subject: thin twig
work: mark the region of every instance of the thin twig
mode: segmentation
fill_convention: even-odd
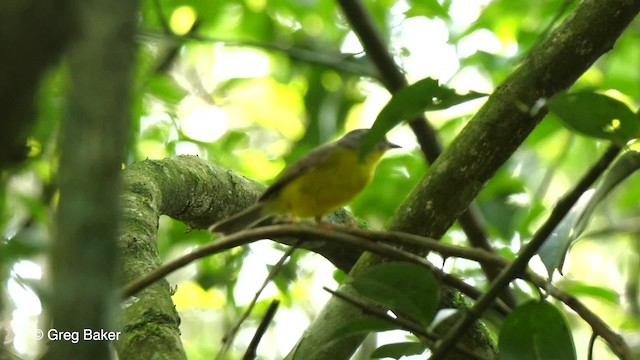
[[[612,144],[581,180],[577,183],[575,187],[558,202],[547,220],[538,230],[527,245],[521,251],[514,261],[507,268],[503,269],[499,276],[492,284],[488,291],[471,308],[466,311],[434,351],[431,360],[442,360],[453,347],[459,338],[482,314],[485,310],[511,281],[524,272],[530,259],[534,256],[545,241],[583,193],[590,188],[597,179],[608,167],[620,152],[622,147]],[[611,346],[614,352],[625,359],[631,359],[629,347],[618,348]]]
[[[415,335],[420,336],[429,340],[432,342],[437,342],[440,338],[435,334],[425,329],[420,325],[412,321],[399,316],[394,318],[395,317],[390,316],[384,311],[376,308],[358,299],[341,292],[335,291],[323,286],[324,290],[341,299],[353,305],[361,310],[365,314],[371,315],[397,326],[401,329],[409,331]],[[484,360],[476,354],[465,348],[457,347],[458,351],[471,359]]]
[[[248,47],[261,49],[267,51],[283,53],[292,59],[325,66],[340,71],[360,76],[370,77],[376,79],[378,78],[378,74],[371,70],[371,67],[356,60],[351,60],[352,54],[326,51],[317,51],[294,47],[284,46],[280,44],[263,42],[248,40],[237,40],[225,39],[189,33],[184,35],[168,34],[152,30],[146,29],[139,32],[139,39],[159,40],[159,41],[180,43],[188,41],[207,43],[217,43],[229,47]]]
[[[123,298],[135,295],[139,291],[172,272],[198,259],[238,246],[244,245],[256,240],[268,238],[277,239],[284,244],[291,245],[285,238],[296,238],[302,241],[321,240],[336,241],[390,258],[413,263],[424,267],[431,271],[442,282],[459,290],[464,294],[473,299],[479,298],[481,292],[453,276],[445,273],[436,268],[424,258],[389,245],[375,242],[370,240],[382,241],[385,233],[367,232],[369,239],[358,236],[348,233],[354,230],[335,228],[334,232],[307,226],[292,225],[276,225],[251,229],[235,233],[199,248],[192,252],[174,260],[166,264],[142,278],[127,285],[123,291]],[[424,238],[406,233],[406,242],[402,243],[402,233],[391,233],[389,242],[409,246],[413,246],[440,253],[445,256],[467,257],[478,262],[497,265],[504,265],[505,261],[498,256],[479,250],[450,245],[442,244],[432,239]],[[504,316],[510,311],[508,306],[497,300],[496,310]]]
[[[257,348],[260,342],[275,314],[279,305],[279,300],[273,300],[263,318],[258,328],[243,357],[243,360],[252,360],[256,358]]]
[[[187,265],[200,258],[250,243],[258,239],[252,236],[253,234],[246,232],[241,232],[226,237],[215,242],[210,243],[199,248],[194,251],[167,263],[141,278],[133,281],[125,286],[122,292],[122,300],[126,299],[130,297],[171,273]]]
[[[380,80],[388,91],[393,94],[408,85],[406,78],[389,52],[370,14],[360,0],[337,0],[341,7],[353,30],[360,40],[367,55],[371,60],[378,71]],[[409,125],[414,133],[425,158],[428,163],[433,163],[442,152],[443,148],[435,130],[425,116],[409,120]],[[481,224],[479,212],[471,204],[460,216],[458,220],[469,241],[473,247],[479,248],[489,251],[493,251],[484,228]],[[486,264],[480,264],[489,281],[495,280],[500,268],[493,267]],[[511,306],[515,306],[515,297],[506,289],[502,295],[502,299]]]
[[[296,225],[275,225],[246,230],[233,234],[206,245],[193,252],[166,264],[148,275],[127,285],[123,291],[124,298],[132,296],[159,279],[199,258],[249,243],[260,239],[273,238],[284,244],[293,245],[284,238],[295,238],[306,243],[320,240],[335,241],[350,246],[354,246],[392,258],[415,263],[429,269],[439,281],[457,289],[472,299],[479,299],[481,295],[480,291],[452,275],[445,273],[422,258],[384,244],[377,244],[376,241],[383,241],[385,232],[366,231],[363,238],[356,236],[358,230],[336,226],[333,231],[298,224]],[[592,327],[593,331],[603,338],[612,349],[629,349],[622,337],[614,331],[598,316],[576,298],[549,284],[546,278],[529,271],[518,276],[535,284],[538,288],[543,289],[550,295],[564,303]],[[432,239],[392,231],[389,235],[390,243],[418,247],[430,251],[438,252],[444,256],[467,257],[480,261],[486,261],[506,269],[510,264],[507,260],[484,251],[439,243]],[[495,301],[495,309],[502,315],[509,313],[509,308],[500,301]],[[405,242],[400,241],[404,236]]]
[[[445,244],[433,239],[407,233],[392,231],[379,232],[345,227],[340,227],[340,231],[373,241],[422,249],[435,252],[440,254],[444,257],[456,257],[463,258],[486,264],[494,265],[500,267],[504,265],[504,259],[494,254],[484,250]]]
[[[291,241],[283,240],[287,237],[307,241],[315,241],[322,240],[337,241],[356,246],[369,251],[385,254],[408,261],[422,263],[427,261],[416,255],[405,252],[399,249],[388,247],[381,248],[378,244],[348,233],[352,231],[336,227],[335,231],[328,231],[324,228],[320,229],[315,227],[300,225],[273,225],[245,230],[229,235],[203,246],[166,264],[145,276],[130,283],[123,290],[123,298],[131,296],[172,272],[200,258],[239,246],[245,245],[254,241],[267,238],[276,239],[285,244],[291,245]],[[442,244],[434,240],[406,233],[406,245],[414,245],[430,251],[434,251],[447,256],[468,257],[473,260],[490,263],[500,264],[501,258],[481,250],[470,249],[458,246]],[[390,236],[391,242],[395,240],[398,244],[403,233],[394,232]],[[384,235],[375,235],[376,239],[383,239]],[[369,232],[371,239],[376,232]],[[420,242],[421,238],[425,242]]]
[[[225,334],[222,340],[223,344],[216,357],[216,360],[221,359],[231,346],[243,322],[248,318],[257,302],[260,295],[271,281],[275,278],[282,268],[285,262],[293,253],[298,248],[298,244],[290,247],[281,257],[269,273],[258,290],[256,292],[254,296],[244,312],[233,327]]]
[[[597,335],[594,331],[591,336],[589,341],[588,348],[587,360],[593,360],[593,353],[595,342],[597,338]]]

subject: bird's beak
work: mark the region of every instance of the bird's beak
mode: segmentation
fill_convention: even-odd
[[[392,143],[388,141],[386,141],[387,147],[390,149],[398,148],[402,148],[402,147],[396,144]]]

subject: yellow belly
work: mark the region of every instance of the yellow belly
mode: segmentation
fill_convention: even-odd
[[[276,196],[269,200],[266,206],[267,212],[274,214],[288,214],[299,217],[319,217],[349,203],[370,181],[377,163],[384,152],[375,152],[370,154],[364,159],[360,160],[356,152],[349,149],[339,149],[333,154],[329,155],[323,161],[283,187]]]

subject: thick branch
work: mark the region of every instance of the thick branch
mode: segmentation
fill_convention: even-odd
[[[145,276],[162,265],[157,248],[157,232],[159,215],[166,215],[184,222],[195,229],[204,229],[213,223],[243,209],[253,203],[262,191],[263,186],[207,162],[195,156],[176,156],[161,160],[148,160],[135,163],[124,172],[124,189],[122,197],[123,211],[119,246],[123,267],[123,279],[126,284]],[[166,354],[168,359],[180,359],[185,357],[180,341],[178,325],[179,319],[172,302],[168,283],[163,280],[148,287],[143,291],[135,295],[135,301],[129,301],[122,314],[123,337],[118,346],[121,356],[128,359],[147,358],[150,353]],[[339,268],[348,271],[361,253],[356,249],[329,242],[309,240],[303,246],[321,252]],[[348,221],[343,211],[334,216],[342,217],[342,222]]]
[[[393,94],[408,85],[406,78],[396,64],[379,34],[375,25],[368,12],[361,2],[357,0],[339,0],[341,7],[354,30],[364,47],[368,58],[370,58],[380,73],[380,79],[387,89]],[[433,163],[440,155],[443,149],[436,132],[427,119],[423,116],[410,121],[409,124],[415,135],[425,158],[428,163]],[[469,206],[459,218],[459,222],[471,245],[489,251],[494,251],[489,243],[484,229],[481,225],[480,215],[475,206]],[[495,279],[499,270],[491,266],[482,265],[482,269],[490,280]],[[512,306],[516,303],[511,293],[506,290],[502,298]]]
[[[640,1],[586,0],[581,3],[567,20],[536,48],[503,84],[499,86],[487,102],[453,142],[434,163],[420,185],[400,208],[392,222],[391,229],[409,232],[435,238],[440,238],[476,196],[484,184],[513,153],[544,116],[547,110],[533,111],[535,103],[568,88],[599,57],[611,49],[617,38],[635,16],[640,8]],[[302,356],[323,344],[336,329],[360,317],[359,313],[350,306],[331,299],[309,328],[294,351]],[[362,339],[354,337],[338,344],[322,355],[322,359],[343,359],[356,350]],[[358,261],[352,273],[359,273],[385,260],[373,255],[365,256]]]
[[[295,238],[295,244],[321,239],[327,242],[351,246],[383,256],[413,263],[423,266],[433,273],[441,283],[459,290],[472,299],[479,299],[481,292],[457,278],[434,267],[424,259],[391,246],[382,246],[389,244],[422,249],[439,253],[444,257],[459,257],[496,266],[501,269],[509,267],[511,263],[503,258],[482,250],[444,244],[434,240],[406,233],[365,231],[347,228],[337,228],[331,231],[321,228],[296,225],[278,225],[245,230],[222,238],[201,247],[188,254],[169,262],[127,285],[123,292],[124,297],[132,296],[176,270],[206,256],[211,256],[229,249],[267,238],[282,239]],[[543,277],[529,271],[518,274],[520,278],[530,281],[538,287],[567,305],[591,326],[595,334],[601,337],[614,349],[629,349],[627,345],[619,334],[615,332],[600,318],[577,299],[552,285]],[[494,309],[504,317],[511,311],[497,300]],[[285,240],[279,240],[285,244],[292,245]]]
[[[502,271],[497,279],[491,285],[489,289],[477,302],[474,306],[467,311],[451,330],[447,336],[433,353],[433,359],[443,359],[449,350],[454,347],[459,336],[474,322],[478,320],[487,307],[491,304],[499,293],[513,280],[526,270],[529,260],[536,255],[541,246],[578,200],[593,184],[612,162],[621,150],[620,146],[612,145],[601,158],[579,182],[573,189],[560,200],[547,220],[538,230],[528,244],[522,249],[513,263]],[[613,349],[624,359],[631,359],[629,347],[621,349]]]
[[[137,8],[137,1],[98,0],[74,4],[73,10],[83,14],[78,29],[78,37],[69,54],[70,91],[67,96],[67,120],[63,128],[60,170],[60,201],[56,218],[55,241],[52,254],[52,275],[53,293],[51,297],[53,328],[59,331],[114,331],[117,311],[117,249],[116,244],[119,213],[120,176],[129,126],[128,122],[129,92],[135,47],[133,41]],[[51,341],[45,359],[110,359],[110,344],[106,341],[92,341],[83,336],[78,344],[68,341]],[[35,73],[28,76],[25,81],[34,81],[61,44],[53,44],[46,37],[37,39],[37,44],[24,44],[1,55],[15,61],[13,50],[26,57],[31,46],[43,47],[35,55],[47,53],[45,59],[29,59],[34,67],[25,66]],[[13,83],[5,84],[4,78],[1,86],[24,86],[18,95],[20,104],[10,111],[9,121],[28,121],[27,118],[10,118],[24,116],[30,104],[29,84]],[[31,4],[51,10],[52,19],[44,19],[44,25],[69,19],[57,19],[54,15],[70,6],[58,2]],[[35,28],[46,32],[46,28],[40,28],[39,17],[26,22],[31,37]],[[63,23],[52,28],[53,36],[69,25]],[[23,64],[15,64],[19,73],[26,70]],[[8,95],[0,90],[0,103]],[[65,7],[54,11],[49,8],[57,6]],[[15,5],[22,2],[8,2]]]

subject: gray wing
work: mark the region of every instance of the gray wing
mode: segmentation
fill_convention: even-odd
[[[323,160],[337,144],[333,143],[330,143],[317,148],[311,151],[296,161],[291,165],[283,170],[276,178],[273,184],[269,186],[261,196],[258,201],[264,201],[275,195],[286,185],[298,177],[301,173],[323,161]]]

